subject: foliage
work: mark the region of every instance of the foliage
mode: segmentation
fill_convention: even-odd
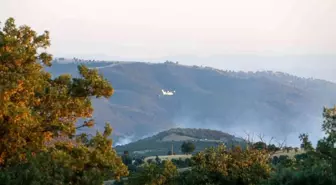
[[[183,168],[190,167],[192,163],[191,161],[192,160],[188,158],[184,160],[182,159],[173,159],[171,160],[174,165],[178,168]]]
[[[267,144],[263,142],[259,141],[260,142],[257,142],[252,145],[253,149],[263,150],[267,149]]]
[[[95,126],[92,117],[93,109],[91,105],[91,97],[110,97],[113,93],[113,88],[107,80],[95,70],[89,69],[83,65],[77,66],[81,77],[73,78],[69,75],[62,75],[52,79],[50,74],[44,70],[44,66],[51,66],[52,56],[44,51],[50,46],[49,32],[39,35],[28,26],[16,27],[14,19],[10,17],[0,31],[0,162],[1,180],[12,180],[18,182],[22,180],[27,184],[36,184],[46,182],[54,178],[59,180],[59,184],[101,184],[103,179],[112,178],[116,179],[128,174],[126,167],[112,148],[112,140],[108,139],[113,129],[107,123],[104,133],[97,132],[96,136],[89,140],[85,134],[76,137],[76,129]],[[81,125],[77,125],[79,118],[88,119]],[[29,167],[35,170],[30,171]]]
[[[122,160],[125,165],[129,165],[132,164],[132,159],[129,155],[128,152],[126,153],[124,153],[123,157],[122,155]]]
[[[239,146],[233,150],[229,151],[222,145],[216,148],[211,148],[197,154],[192,158],[193,164],[191,172],[186,172],[186,175],[182,181],[186,184],[221,184],[225,182],[228,184],[233,184],[237,183],[244,184],[256,184],[262,180],[268,178],[270,173],[271,169],[268,163],[268,154],[264,151],[256,150],[252,149],[248,150],[242,150]]]
[[[280,147],[275,146],[274,144],[269,144],[267,147],[268,152],[273,153],[274,153],[278,151],[280,151]]]
[[[308,138],[308,134],[300,134],[299,138],[302,142],[301,146],[300,144],[301,148],[302,149],[303,149],[307,151],[309,151],[313,150],[313,148],[312,144],[309,140]]]
[[[154,162],[153,159],[148,159],[147,162],[149,164],[153,163]]]
[[[38,183],[49,184],[88,184],[86,185],[95,184],[101,184],[101,182],[107,179],[116,179],[128,173],[123,166],[120,158],[115,158],[116,152],[111,149],[110,140],[106,138],[111,133],[105,132],[105,135],[98,134],[94,137],[86,144],[78,144],[74,146],[68,143],[60,142],[54,144],[54,147],[50,147],[47,151],[38,153],[34,156],[30,154],[25,162],[18,163],[14,165],[1,169],[0,182],[7,184],[34,184]],[[105,130],[109,130],[109,125],[107,125]]]
[[[320,140],[317,145],[315,150],[309,140],[308,134],[301,134],[299,137],[302,143],[301,148],[305,149],[306,153],[295,156],[295,160],[284,160],[276,167],[276,171],[272,173],[272,176],[264,184],[271,185],[295,185],[300,184],[315,185],[323,185],[336,184],[336,173],[335,162],[336,156],[335,149],[335,145],[336,137],[335,139],[336,125],[336,108],[329,109],[325,108],[323,112],[324,120],[322,127],[323,131],[325,131],[326,137]]]
[[[288,157],[290,156],[285,155],[281,155],[278,157],[279,156],[274,156],[272,159],[272,164],[274,165],[278,165],[280,166],[281,164],[281,167],[289,167],[293,164],[293,160]]]
[[[161,160],[158,156],[156,156],[155,161],[157,164],[161,164],[162,161]]]
[[[334,173],[336,170],[336,120],[336,107],[332,109],[329,109],[325,108],[323,114],[324,118],[324,122],[322,126],[322,130],[324,131],[327,136],[319,141],[316,149],[317,151],[323,159],[327,160],[331,163]]]
[[[187,154],[188,154],[192,153],[195,149],[196,148],[194,144],[192,142],[188,141],[187,142],[183,142],[182,146],[181,144],[181,149],[182,153]]]
[[[265,184],[270,185],[302,185],[300,184],[309,185],[329,185],[336,184],[336,180],[335,175],[334,176],[332,170],[328,164],[318,162],[320,163],[313,164],[310,166],[308,166],[300,168],[278,167],[277,170],[272,173],[271,177],[267,181]]]
[[[155,163],[147,164],[145,165],[142,170],[130,177],[129,178],[129,184],[132,185],[140,185],[138,184],[145,185],[169,185],[173,184],[178,174],[176,166],[170,161],[164,161],[163,160],[162,165],[154,164]]]
[[[144,158],[135,158],[135,160],[134,165],[139,166],[143,164],[144,164]]]

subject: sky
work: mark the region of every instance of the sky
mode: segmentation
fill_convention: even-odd
[[[313,77],[336,81],[336,77],[333,73],[336,67],[336,0],[206,0],[104,0],[0,0],[0,21],[4,22],[9,17],[14,17],[18,25],[26,24],[41,33],[45,30],[50,30],[52,46],[49,51],[56,56],[65,56],[104,59],[115,59],[156,61],[167,59],[174,59],[186,64],[202,64],[215,67],[239,70],[278,70],[292,73],[306,77]]]

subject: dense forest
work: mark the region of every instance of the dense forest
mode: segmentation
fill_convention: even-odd
[[[201,185],[205,184],[218,185],[222,184],[265,185],[327,185],[336,184],[336,108],[324,108],[323,113],[324,121],[321,129],[325,132],[325,137],[320,139],[316,147],[312,146],[308,135],[304,133],[297,137],[302,141],[301,148],[306,152],[290,157],[283,155],[278,157],[272,155],[283,147],[261,142],[251,142],[247,140],[247,147],[227,147],[223,145],[212,147],[196,153],[189,160],[161,160],[158,156],[155,161],[145,162],[140,159],[133,161],[126,150],[120,157],[112,147],[112,141],[110,137],[112,130],[111,124],[106,123],[103,131],[89,137],[84,133],[78,133],[77,130],[85,127],[90,128],[94,126],[92,98],[108,98],[113,95],[114,90],[108,80],[95,69],[91,69],[83,65],[78,66],[79,75],[75,77],[65,73],[53,78],[44,68],[52,66],[52,55],[45,51],[50,45],[49,31],[40,35],[27,26],[16,26],[13,18],[9,18],[0,30],[0,184],[20,185],[55,184],[100,185],[109,180],[116,180],[114,184],[161,185]],[[191,143],[186,143],[182,148],[187,155],[195,148]],[[77,123],[82,120],[82,124]]]

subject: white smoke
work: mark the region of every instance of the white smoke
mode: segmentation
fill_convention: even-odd
[[[115,145],[116,146],[120,146],[128,144],[134,141],[135,136],[133,135],[128,136],[124,135],[120,137],[119,137],[116,142]]]
[[[288,146],[299,146],[301,142],[299,139],[299,135],[303,133],[308,133],[312,144],[316,146],[317,142],[324,137],[324,133],[321,130],[322,118],[316,118],[302,124],[300,119],[292,121],[290,125],[294,126],[285,131],[277,130],[277,127],[271,123],[267,122],[262,123],[253,121],[254,120],[244,122],[236,123],[232,125],[221,124],[217,122],[209,120],[203,121],[196,120],[189,117],[179,117],[174,119],[176,126],[183,128],[200,128],[217,130],[233,135],[237,137],[246,139],[248,134],[255,142],[260,140],[259,136],[263,137],[264,142],[269,142],[273,138],[271,143],[276,144],[280,142],[285,142],[284,144]]]

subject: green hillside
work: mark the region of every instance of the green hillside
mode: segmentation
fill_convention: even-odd
[[[153,136],[146,138],[124,145],[115,147],[118,153],[122,154],[124,150],[131,153],[135,156],[145,156],[166,155],[173,148],[173,152],[177,154],[182,154],[180,146],[181,147],[182,143],[186,141],[190,141],[194,143],[196,147],[194,153],[202,151],[206,148],[213,147],[217,146],[222,143],[226,144],[227,146],[240,145],[244,145],[244,140],[223,132],[214,130],[206,129],[177,128],[176,128],[161,132]]]

